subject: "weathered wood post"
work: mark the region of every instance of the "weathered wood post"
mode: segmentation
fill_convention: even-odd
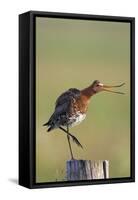
[[[92,161],[90,160],[74,160],[76,159],[67,161],[66,166],[66,177],[68,181],[76,180],[80,180],[97,179],[105,179],[109,178],[109,161],[105,160]]]

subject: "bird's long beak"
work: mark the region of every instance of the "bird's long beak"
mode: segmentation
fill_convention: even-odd
[[[107,88],[114,88],[123,86],[125,83],[123,83],[119,85],[110,86],[102,84],[101,84],[103,92],[104,91],[120,94],[125,94],[125,93],[111,90]]]

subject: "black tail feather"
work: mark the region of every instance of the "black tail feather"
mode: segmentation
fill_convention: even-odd
[[[47,130],[47,132],[50,132],[53,128],[49,122],[46,123],[42,125],[45,126],[49,126]]]
[[[49,122],[45,122],[47,123],[43,124],[43,126],[48,126],[49,124]]]
[[[48,132],[50,132],[52,129],[52,127],[49,127],[47,131]]]

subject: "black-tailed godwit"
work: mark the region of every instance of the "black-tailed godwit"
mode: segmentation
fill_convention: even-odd
[[[48,132],[58,128],[65,132],[67,135],[68,142],[71,155],[71,159],[74,159],[70,141],[70,136],[76,144],[81,147],[83,147],[82,146],[76,137],[69,132],[69,128],[77,125],[81,123],[85,118],[89,103],[92,96],[102,91],[106,91],[119,94],[123,94],[125,93],[110,90],[110,88],[119,87],[123,86],[125,84],[123,83],[119,85],[111,86],[104,85],[97,80],[95,80],[90,86],[86,88],[81,90],[74,88],[72,88],[63,93],[57,98],[55,106],[55,110],[54,112],[48,121],[48,122],[43,125],[44,126],[48,126]]]

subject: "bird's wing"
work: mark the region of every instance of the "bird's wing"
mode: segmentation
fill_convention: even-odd
[[[80,97],[80,90],[73,88],[70,89],[60,95],[57,99],[55,105],[55,110],[54,112],[47,123],[44,124],[44,126],[46,125],[51,126],[53,123],[53,128],[54,126],[54,124],[58,121],[56,120],[63,119],[59,121],[61,121],[61,123],[66,123],[66,119],[68,114],[69,114],[71,109],[71,105],[75,98],[76,99]]]
[[[55,111],[59,112],[63,111],[61,112],[68,112],[68,109],[70,109],[70,106],[74,98],[75,99],[76,99],[80,97],[80,90],[79,90],[75,88],[71,88],[65,92],[58,97],[55,104]]]

